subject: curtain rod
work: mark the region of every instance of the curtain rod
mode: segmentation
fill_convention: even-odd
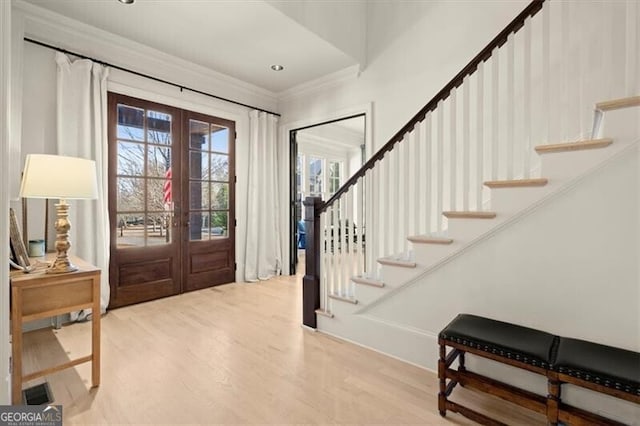
[[[24,40],[28,42],[44,47],[75,56],[83,59],[87,59],[100,64],[106,66],[152,80],[176,87],[180,89],[180,91],[186,90],[223,101],[260,111],[280,117],[280,114],[260,108],[229,99],[188,87],[152,76],[116,65],[94,58],[74,52],[25,37]]]

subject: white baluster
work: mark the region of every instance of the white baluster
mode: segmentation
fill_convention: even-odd
[[[347,297],[352,297],[353,293],[351,287],[349,246],[348,235],[348,226],[352,223],[349,208],[349,191],[340,197],[340,208],[339,235],[341,238],[340,247],[342,279],[342,282],[344,286],[344,295]]]
[[[320,252],[321,262],[320,281],[321,303],[321,308],[328,312],[329,308],[328,301],[329,284],[327,280],[329,267],[327,260],[326,245],[326,221],[327,213],[326,211],[320,214],[320,222],[319,229],[320,235],[316,236],[320,242]]]
[[[561,58],[562,78],[560,93],[561,107],[560,105],[561,136],[563,141],[569,141],[569,121],[567,116],[569,101],[570,69],[569,65],[570,59],[569,32],[569,3],[565,2],[560,2],[561,10],[561,36],[562,54]]]
[[[381,185],[379,177],[380,173],[380,162],[377,162],[374,168],[367,171],[368,180],[366,180],[368,197],[366,198],[364,203],[366,219],[364,234],[365,254],[365,264],[367,275],[371,278],[378,278],[376,262],[379,251],[379,237],[383,231],[380,225],[380,217],[379,213],[382,209],[378,191]]]
[[[524,140],[523,153],[523,176],[526,180],[531,174],[531,153],[532,149],[531,138],[531,86],[532,82],[531,73],[531,28],[532,24],[530,18],[525,20],[523,31],[524,31],[524,41],[523,70],[524,74],[523,79],[523,100],[524,104],[523,113],[523,136]]]
[[[492,81],[491,85],[492,93],[492,128],[491,135],[492,139],[491,144],[491,162],[492,172],[491,174],[492,180],[498,180],[498,175],[499,143],[500,139],[499,134],[499,56],[500,52],[498,48],[495,48],[492,53]]]
[[[551,140],[551,127],[552,111],[550,101],[551,97],[550,88],[551,88],[550,81],[551,77],[550,64],[550,58],[551,54],[550,45],[550,8],[548,4],[543,4],[542,15],[542,95],[541,108],[542,142],[547,145]]]
[[[402,222],[401,231],[398,236],[401,250],[406,253],[408,252],[408,242],[407,237],[409,236],[411,225],[410,214],[412,210],[415,210],[415,206],[413,200],[413,193],[412,189],[416,179],[411,179],[411,176],[416,176],[410,174],[412,164],[410,158],[413,142],[413,132],[410,132],[405,135],[401,144],[403,144],[403,159],[400,160],[402,164],[400,168],[403,175],[403,181],[404,183],[401,192],[404,196],[404,202],[399,205],[403,214],[401,221]]]
[[[424,142],[422,137],[423,135],[422,127],[424,122],[422,121],[415,125],[413,136],[413,142],[412,144],[414,148],[413,153],[413,186],[414,190],[413,195],[413,225],[412,234],[417,235],[425,232],[421,226],[421,217],[425,215],[425,210],[422,205],[421,200],[421,194],[423,194],[422,187],[424,183],[423,174],[424,176],[423,170],[427,167],[427,163],[421,163],[422,158],[421,153],[424,149],[423,144]]]
[[[431,112],[425,117],[421,141],[424,146],[422,150],[422,157],[423,172],[421,182],[424,182],[424,190],[420,192],[425,195],[421,199],[420,207],[421,215],[421,220],[423,224],[423,233],[429,233],[434,229],[432,223],[432,214],[434,203],[432,199],[432,178],[434,170],[433,163],[432,140],[432,119],[433,113]]]
[[[450,163],[450,199],[449,208],[452,212],[457,210],[457,106],[456,95],[457,89],[452,89],[450,96],[450,123],[449,141]]]
[[[390,185],[390,166],[389,153],[386,153],[379,163],[379,167],[381,167],[381,179],[382,181],[380,186],[381,190],[380,195],[381,216],[380,225],[381,223],[380,233],[381,237],[380,242],[381,242],[379,256],[383,257],[388,255],[390,250],[390,236],[391,224],[389,216],[391,197],[391,193],[392,189]]]
[[[470,151],[470,85],[468,76],[466,76],[463,81],[463,98],[462,121],[463,155],[462,178],[462,195],[463,211],[468,211],[470,203]]]
[[[437,139],[436,143],[437,151],[437,175],[436,179],[437,197],[436,209],[437,231],[440,232],[443,230],[443,205],[444,175],[443,167],[444,159],[443,149],[444,145],[444,107],[442,101],[438,103],[438,108],[436,109],[437,117]]]
[[[507,43],[507,101],[506,105],[507,115],[507,127],[506,144],[507,160],[506,158],[507,175],[506,179],[513,179],[514,175],[514,146],[516,142],[515,139],[515,102],[515,69],[514,71],[515,59],[514,49],[515,45],[514,36],[512,33],[508,38]]]
[[[391,224],[392,234],[392,253],[395,257],[401,250],[401,246],[399,238],[401,231],[401,197],[401,193],[405,189],[400,187],[401,176],[402,174],[400,168],[400,156],[397,144],[396,144],[391,152],[390,152],[393,165],[393,169],[391,185],[393,204],[390,208],[392,220]]]
[[[640,27],[640,6],[637,0],[626,0],[626,27],[627,31],[626,36],[627,40],[626,45],[626,70],[625,89],[624,96],[636,96],[640,91],[640,87],[638,87],[638,81],[640,72],[639,65],[640,59],[638,58],[640,49]]]
[[[476,188],[477,192],[476,201],[476,210],[479,211],[483,210],[484,170],[484,107],[484,73],[485,61],[479,64],[477,71],[477,107],[476,119],[477,143],[476,166]]]
[[[331,215],[332,219],[331,224],[331,246],[330,244],[332,255],[333,284],[334,294],[344,296],[343,286],[340,277],[340,261],[339,242],[337,228],[338,230],[339,212],[339,203],[337,202],[331,206],[332,211]]]

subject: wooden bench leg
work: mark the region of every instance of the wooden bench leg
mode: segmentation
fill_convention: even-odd
[[[446,407],[447,403],[446,396],[446,372],[447,368],[446,361],[446,345],[442,342],[440,342],[439,352],[438,369],[439,384],[438,405],[439,413],[442,417],[446,417]]]
[[[550,425],[557,425],[559,420],[559,407],[561,395],[561,384],[557,377],[557,373],[553,372],[548,372],[548,384],[547,407],[547,420]]]

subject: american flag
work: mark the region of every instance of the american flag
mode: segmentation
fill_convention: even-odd
[[[172,172],[171,168],[168,168],[165,174],[165,181],[163,185],[163,201],[165,205],[169,205],[172,201]]]

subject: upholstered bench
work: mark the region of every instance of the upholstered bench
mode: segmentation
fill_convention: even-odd
[[[574,423],[585,419],[585,414],[578,412],[573,408],[561,403],[560,396],[560,385],[566,383],[578,386],[640,404],[640,353],[603,345],[582,340],[560,337],[551,371],[548,373],[549,387],[550,422]],[[556,401],[559,405],[559,411],[554,410]]]
[[[566,423],[614,425],[619,423],[562,403],[560,390],[562,384],[569,383],[640,404],[640,354],[594,343],[556,336],[545,332],[517,325],[468,314],[460,314],[439,334],[440,355],[438,370],[440,389],[438,401],[439,412],[444,417],[448,409],[483,424],[501,424],[489,417],[453,401],[448,398],[457,385],[488,393],[545,415],[551,424],[556,424],[560,421]],[[539,395],[467,370],[465,363],[465,352],[523,369],[548,378],[548,395]],[[450,366],[458,359],[458,368],[454,369]],[[447,347],[453,348],[447,354]]]

